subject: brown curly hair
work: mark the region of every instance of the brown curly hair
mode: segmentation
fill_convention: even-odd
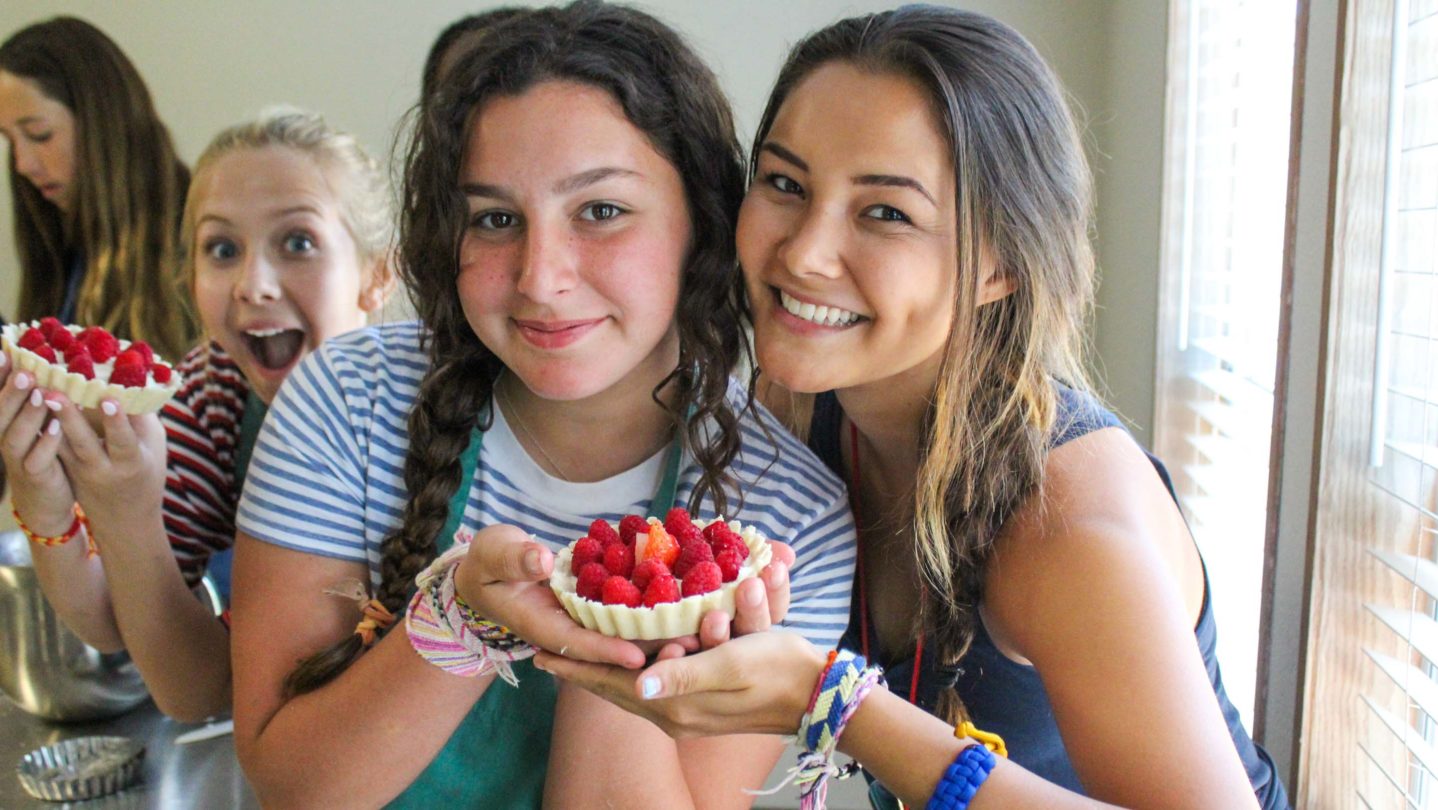
[[[401,527],[383,541],[379,599],[396,614],[403,608],[413,579],[436,555],[435,537],[446,521],[449,496],[460,486],[460,459],[474,427],[488,428],[488,402],[503,365],[476,337],[455,294],[460,244],[469,212],[457,182],[472,112],[493,96],[518,96],[544,81],[573,81],[605,90],[617,101],[627,117],[674,166],[683,180],[691,221],[691,242],[682,273],[677,317],[680,346],[678,365],[653,389],[653,399],[671,415],[679,438],[703,468],[689,505],[694,509],[708,497],[718,513],[726,513],[727,468],[739,450],[739,412],[752,406],[752,392],[738,411],[728,401],[729,374],[747,348],[738,325],[746,314],[732,237],[745,184],[744,161],[728,105],[714,75],[674,31],[642,11],[589,1],[513,14],[488,29],[483,45],[462,56],[415,113],[417,123],[406,154],[399,235],[400,270],[423,325],[431,364],[409,418],[409,446],[404,475],[409,494]],[[293,694],[313,690],[339,674],[361,650],[354,636],[302,663],[285,684]]]

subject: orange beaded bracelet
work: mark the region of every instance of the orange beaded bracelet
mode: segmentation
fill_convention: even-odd
[[[12,507],[12,515],[21,531],[30,542],[49,547],[61,546],[73,539],[82,527],[86,530],[87,542],[87,558],[98,555],[88,521],[82,508],[78,503],[73,506],[74,519],[69,527],[63,534],[55,536],[43,536],[35,534],[22,520],[17,510]]]

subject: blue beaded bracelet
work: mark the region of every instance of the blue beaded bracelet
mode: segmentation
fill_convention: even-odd
[[[977,744],[966,748],[958,754],[954,761],[947,769],[926,806],[926,810],[965,810],[972,799],[997,762],[996,756],[983,745]]]

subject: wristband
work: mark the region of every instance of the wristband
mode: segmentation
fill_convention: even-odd
[[[46,536],[38,535],[31,531],[21,518],[17,510],[12,505],[12,515],[22,533],[30,542],[47,547],[56,547],[64,545],[74,538],[83,527],[86,531],[87,543],[86,559],[99,555],[98,550],[94,543],[93,535],[90,530],[88,521],[81,506],[77,503],[72,506],[74,517],[71,524],[63,534],[54,536]]]
[[[801,787],[800,806],[802,810],[824,810],[829,777],[845,778],[858,769],[852,763],[842,768],[833,762],[840,734],[863,700],[875,686],[883,687],[885,682],[879,667],[868,667],[864,657],[846,650],[830,652],[827,663],[818,680],[807,711],[798,728],[797,741],[804,750],[787,776],[777,787],[764,791],[751,791],[757,795],[771,795],[792,781]]]
[[[428,662],[450,673],[473,678],[494,671],[506,682],[517,687],[518,679],[512,668],[512,663],[532,657],[537,650],[503,626],[484,619],[461,599],[455,589],[454,570],[468,552],[468,543],[457,543],[416,577],[417,592],[411,600],[406,619],[407,633],[416,652]]]
[[[983,744],[976,744],[964,748],[949,765],[926,806],[926,810],[966,810],[970,802],[997,763],[997,756]]]

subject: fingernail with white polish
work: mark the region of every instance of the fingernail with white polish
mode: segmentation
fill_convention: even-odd
[[[115,403],[107,400],[101,403],[101,409],[106,416],[113,416],[117,413],[118,409]]]
[[[15,387],[21,390],[25,390],[29,388],[33,381],[30,375],[23,373],[21,373],[16,376]]]
[[[51,436],[57,435],[60,430],[60,423],[52,419],[46,427],[46,433]]]
[[[45,400],[44,402],[45,406],[53,412],[59,412],[63,407],[60,402],[52,400]]]
[[[31,393],[29,400],[30,405],[38,407],[44,402],[43,397],[40,391],[37,389]]]
[[[0,353],[0,368],[4,368],[8,363],[8,356],[1,352]]]
[[[643,678],[642,685],[643,698],[648,699],[652,699],[660,695],[661,687],[661,682],[657,677],[651,676]]]

